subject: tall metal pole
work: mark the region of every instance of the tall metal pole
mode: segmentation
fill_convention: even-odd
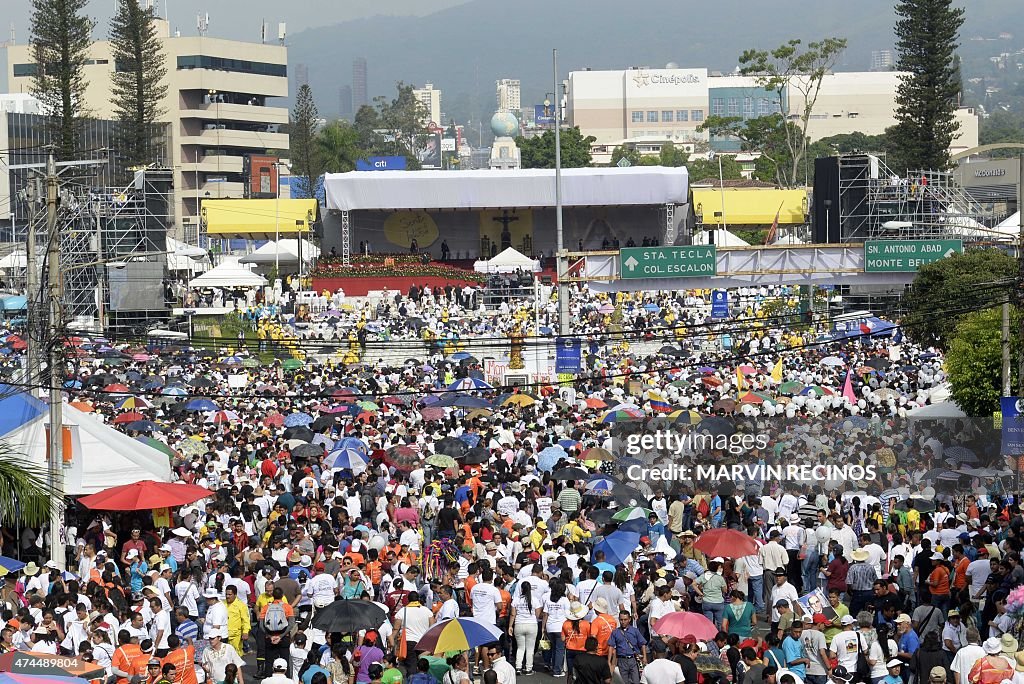
[[[1024,316],[1020,316],[1021,312],[1024,308],[1022,304],[1022,298],[1024,283],[1024,210],[1024,174],[1024,154],[1019,156],[1018,187],[1018,211],[1020,212],[1018,249],[1017,253],[1018,263],[1018,277],[1015,290],[1016,296],[1016,301],[1020,318],[1019,345],[1020,343],[1018,374],[1019,396],[1024,396]],[[1018,469],[1018,479],[1020,474]]]
[[[569,289],[566,281],[568,260],[565,254],[563,226],[561,171],[560,131],[561,125],[561,91],[559,85],[558,58],[557,49],[553,49],[553,72],[555,107],[555,181],[556,247],[557,257],[556,264],[558,283],[559,335],[567,335],[569,331]]]
[[[276,226],[275,233],[275,279],[280,279],[281,276],[279,268],[280,244],[280,215],[279,211],[280,189],[280,168],[279,163],[273,163],[277,177],[277,185],[275,195],[275,222]],[[271,282],[271,287],[276,291],[275,284]],[[275,304],[277,303],[275,293]]]
[[[720,189],[722,209],[722,229],[727,231],[727,223],[725,203],[724,178],[721,155],[717,155],[718,161],[720,181]]]
[[[61,384],[63,372],[62,344],[58,342],[62,327],[62,299],[60,261],[61,247],[57,221],[58,181],[55,158],[51,152],[48,158],[46,180],[47,196],[47,262],[49,309],[49,331],[47,338],[49,349],[49,421],[50,425],[49,444],[49,469],[50,483],[56,499],[51,510],[50,531],[50,556],[61,570],[65,570],[65,546],[61,539],[63,531],[63,502],[64,496],[62,407]]]
[[[1010,307],[1009,298],[1002,303],[1002,327],[1001,334],[1002,356],[1002,396],[1007,397],[1012,395],[1011,376],[1010,327]]]
[[[28,225],[26,251],[26,312],[28,321],[27,350],[27,362],[25,382],[32,385],[39,376],[39,341],[42,332],[39,327],[40,312],[34,306],[39,289],[39,277],[36,234],[38,217],[37,204],[41,198],[41,190],[37,177],[33,177],[27,188],[27,193],[31,215]]]

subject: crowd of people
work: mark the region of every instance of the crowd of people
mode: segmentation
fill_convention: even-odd
[[[318,322],[366,329],[358,363],[345,365],[309,344],[302,364],[246,364],[251,353],[228,340],[218,354],[166,348],[141,362],[126,344],[119,359],[86,340],[67,373],[82,386],[70,398],[90,403],[93,417],[131,432],[130,423],[115,422],[124,396],[158,429],[145,432],[171,449],[173,478],[209,489],[209,497],[179,509],[160,527],[150,515],[68,509],[68,567],[58,567],[30,537],[4,536],[4,553],[32,561],[4,578],[0,649],[76,655],[101,666],[118,684],[288,682],[308,684],[509,684],[538,672],[587,684],[700,684],[905,683],[996,684],[1024,682],[1014,590],[1023,584],[1020,508],[1006,490],[989,432],[969,420],[914,421],[915,409],[940,401],[945,380],[941,355],[896,335],[828,339],[796,325],[767,305],[791,293],[753,288],[734,293],[732,319],[716,328],[707,325],[710,292],[606,296],[580,289],[572,299],[573,334],[581,339],[584,369],[570,386],[491,387],[473,353],[476,345],[555,318],[555,303],[516,302],[498,317],[461,304],[452,293],[427,289],[350,306]],[[464,651],[436,653],[416,649],[432,626],[465,617],[495,629],[496,637]],[[631,478],[632,467],[656,468],[668,464],[759,465],[749,477],[659,480]],[[350,633],[318,629],[316,615],[343,600],[376,603],[385,617]],[[658,433],[766,436],[738,452],[723,446],[626,449]],[[871,466],[872,478],[764,477],[765,469],[798,465],[815,469],[836,464]],[[716,530],[732,530],[744,539],[744,553],[709,555],[699,549]],[[400,364],[376,360],[398,346],[410,357]],[[212,400],[200,410],[186,408],[196,396]],[[130,390],[105,391],[111,376]],[[611,542],[634,535],[631,547]]]

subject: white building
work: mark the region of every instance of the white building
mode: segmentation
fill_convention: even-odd
[[[501,112],[511,112],[518,115],[521,109],[521,84],[519,79],[501,79],[496,82],[496,111]]]
[[[39,100],[30,94],[26,93],[4,93],[0,95],[0,112],[16,114],[39,114],[41,111],[41,104]]]
[[[434,88],[433,83],[427,83],[423,88],[413,89],[413,96],[426,108],[428,119],[424,124],[433,123],[443,126],[441,107],[441,90]]]
[[[165,56],[167,93],[162,105],[170,125],[171,159],[167,162],[174,167],[176,238],[196,244],[202,198],[241,198],[250,195],[251,185],[246,188],[247,166],[258,158],[265,164],[269,152],[289,150],[289,135],[278,132],[278,127],[288,123],[289,111],[285,106],[268,106],[268,99],[288,97],[287,48],[280,44],[249,43],[208,37],[171,35],[167,22],[158,18],[157,27]],[[115,119],[110,86],[114,63],[109,40],[92,43],[84,73],[86,83],[85,106],[95,118]],[[0,75],[5,75],[7,88],[11,93],[30,93],[35,68],[28,45],[13,45],[0,50]],[[287,186],[283,186],[282,197],[288,197]]]

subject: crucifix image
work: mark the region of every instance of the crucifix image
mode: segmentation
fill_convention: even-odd
[[[502,229],[500,242],[502,251],[512,246],[512,240],[509,228],[509,223],[520,220],[518,216],[510,216],[508,210],[503,210],[502,216],[492,218],[493,221],[501,223],[503,227]]]

